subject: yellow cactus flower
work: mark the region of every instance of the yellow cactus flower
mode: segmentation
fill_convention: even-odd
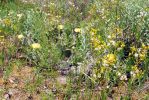
[[[38,49],[41,48],[41,45],[38,43],[34,43],[30,46],[34,49]]]
[[[80,28],[76,28],[73,30],[77,33],[80,33],[81,31],[81,29]]]
[[[17,39],[21,39],[20,40],[24,38],[25,37],[21,34],[17,36],[19,38]]]
[[[62,30],[64,27],[63,25],[58,25],[58,29]]]

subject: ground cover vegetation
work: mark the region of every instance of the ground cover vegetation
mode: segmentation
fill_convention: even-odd
[[[148,100],[149,98],[149,53],[149,4],[148,0],[67,0],[33,1],[5,0],[1,0],[0,3],[0,98],[6,100],[4,99],[16,100],[17,98],[20,100],[91,100],[138,100]]]

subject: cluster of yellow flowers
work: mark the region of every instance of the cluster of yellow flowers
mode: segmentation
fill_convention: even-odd
[[[141,72],[135,64],[133,67],[132,65],[132,71],[130,73],[132,76],[132,78],[135,78],[140,76]]]
[[[135,55],[133,56],[137,59],[135,60],[140,60],[141,61],[145,59],[147,54],[147,50],[149,49],[149,46],[144,46],[146,45],[142,44],[141,48],[137,48],[134,46],[131,47],[131,53],[128,55]]]
[[[106,43],[103,41],[102,40],[100,36],[98,35],[97,34],[97,30],[92,28],[90,32],[91,38],[91,42],[93,46],[94,50],[100,50],[106,47]]]
[[[149,46],[144,46],[146,45],[142,44],[142,47],[140,51],[138,51],[139,53],[140,60],[144,60],[146,57],[148,49],[149,51]]]
[[[112,65],[116,63],[116,56],[113,54],[109,54],[105,56],[104,57],[102,60],[103,66],[107,66]]]

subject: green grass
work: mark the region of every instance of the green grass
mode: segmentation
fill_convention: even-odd
[[[126,1],[118,0],[109,1],[101,0],[84,1],[78,0],[77,2],[62,0],[57,2],[53,0],[47,5],[49,6],[41,8],[38,3],[36,4],[25,4],[20,2],[14,1],[0,4],[0,44],[4,44],[0,48],[0,65],[4,72],[3,78],[8,81],[13,71],[14,66],[17,66],[17,71],[21,73],[21,69],[27,66],[35,71],[30,75],[35,75],[33,80],[28,81],[23,88],[27,93],[34,94],[38,88],[43,88],[45,84],[47,85],[46,80],[50,80],[54,83],[49,83],[41,93],[43,99],[60,97],[67,100],[73,97],[77,99],[83,98],[81,90],[86,90],[82,92],[85,95],[90,95],[91,99],[98,99],[105,100],[116,94],[112,92],[115,87],[123,88],[124,85],[126,89],[123,94],[117,97],[128,100],[133,99],[131,96],[137,88],[135,87],[140,87],[145,84],[143,83],[148,81],[149,61],[148,57],[149,55],[149,43],[148,45],[149,38],[148,34],[149,22],[149,17],[147,1],[142,2],[142,0],[134,1],[136,0],[124,0]],[[70,68],[72,71],[66,75],[67,79],[67,84],[61,86],[61,83],[57,83],[57,79],[66,68]],[[99,86],[101,90],[94,91]],[[47,90],[52,92],[47,93]],[[18,75],[17,78],[21,78]]]

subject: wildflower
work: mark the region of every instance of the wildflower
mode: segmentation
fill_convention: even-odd
[[[38,43],[34,43],[30,46],[34,49],[38,49],[41,48],[41,45]]]
[[[3,21],[5,25],[10,26],[11,24],[11,23],[10,19],[4,19]]]
[[[132,67],[133,72],[134,71],[138,70],[137,66],[135,65],[133,66]]]
[[[118,16],[116,16],[116,19],[119,20],[121,18]]]
[[[4,36],[0,36],[0,38],[4,38]]]
[[[93,37],[97,32],[97,30],[92,28],[90,32],[90,33]]]
[[[93,77],[96,78],[97,77],[96,74],[93,74]]]
[[[58,29],[62,30],[64,27],[63,25],[58,25]]]
[[[12,15],[14,12],[15,11],[9,11],[8,16]]]
[[[116,49],[119,51],[123,49],[120,47]]]
[[[139,54],[138,56],[138,53],[136,53],[134,54],[135,58],[138,58]]]
[[[121,73],[119,72],[116,73],[118,74],[116,75],[121,76]]]
[[[108,63],[111,64],[115,63],[116,59],[115,55],[113,54],[108,54],[106,58],[107,58]]]
[[[116,62],[116,56],[113,54],[108,54],[108,55],[103,58],[105,59],[102,59],[103,65],[103,66],[107,66],[112,65]]]
[[[56,5],[54,3],[50,3],[50,5]]]
[[[21,39],[20,40],[24,38],[25,37],[21,34],[17,36],[19,38],[17,39]]]
[[[24,14],[17,14],[18,19],[20,20],[23,15]]]
[[[136,75],[132,70],[130,73],[133,77],[134,79],[136,76]]]
[[[131,51],[134,52],[137,50],[134,46],[132,48],[131,46]]]
[[[120,80],[127,80],[127,76],[126,75],[122,75],[120,78]]]
[[[101,68],[100,72],[103,73],[105,72],[106,68],[105,67],[101,67]]]
[[[111,39],[111,35],[107,35],[109,36],[106,38]]]
[[[99,78],[101,78],[101,74],[99,72],[97,76]]]
[[[0,36],[0,41],[4,41],[4,36]]]
[[[143,53],[139,54],[140,60],[144,60],[146,55],[144,54],[146,53],[141,52]]]
[[[143,42],[142,44],[142,48],[145,50],[149,49],[149,46],[146,46]]]
[[[116,44],[116,42],[112,40],[110,42],[114,47]]]
[[[109,87],[111,86],[106,86],[107,89],[111,88]]]
[[[107,46],[110,46],[111,44],[112,43],[107,43]]]
[[[135,72],[137,75],[139,72],[138,68]]]
[[[109,66],[108,63],[109,62],[105,59],[102,60],[103,66]]]
[[[76,28],[73,30],[77,33],[80,33],[81,31],[81,29],[80,28]]]
[[[122,48],[126,46],[125,45],[122,41],[121,46]]]

